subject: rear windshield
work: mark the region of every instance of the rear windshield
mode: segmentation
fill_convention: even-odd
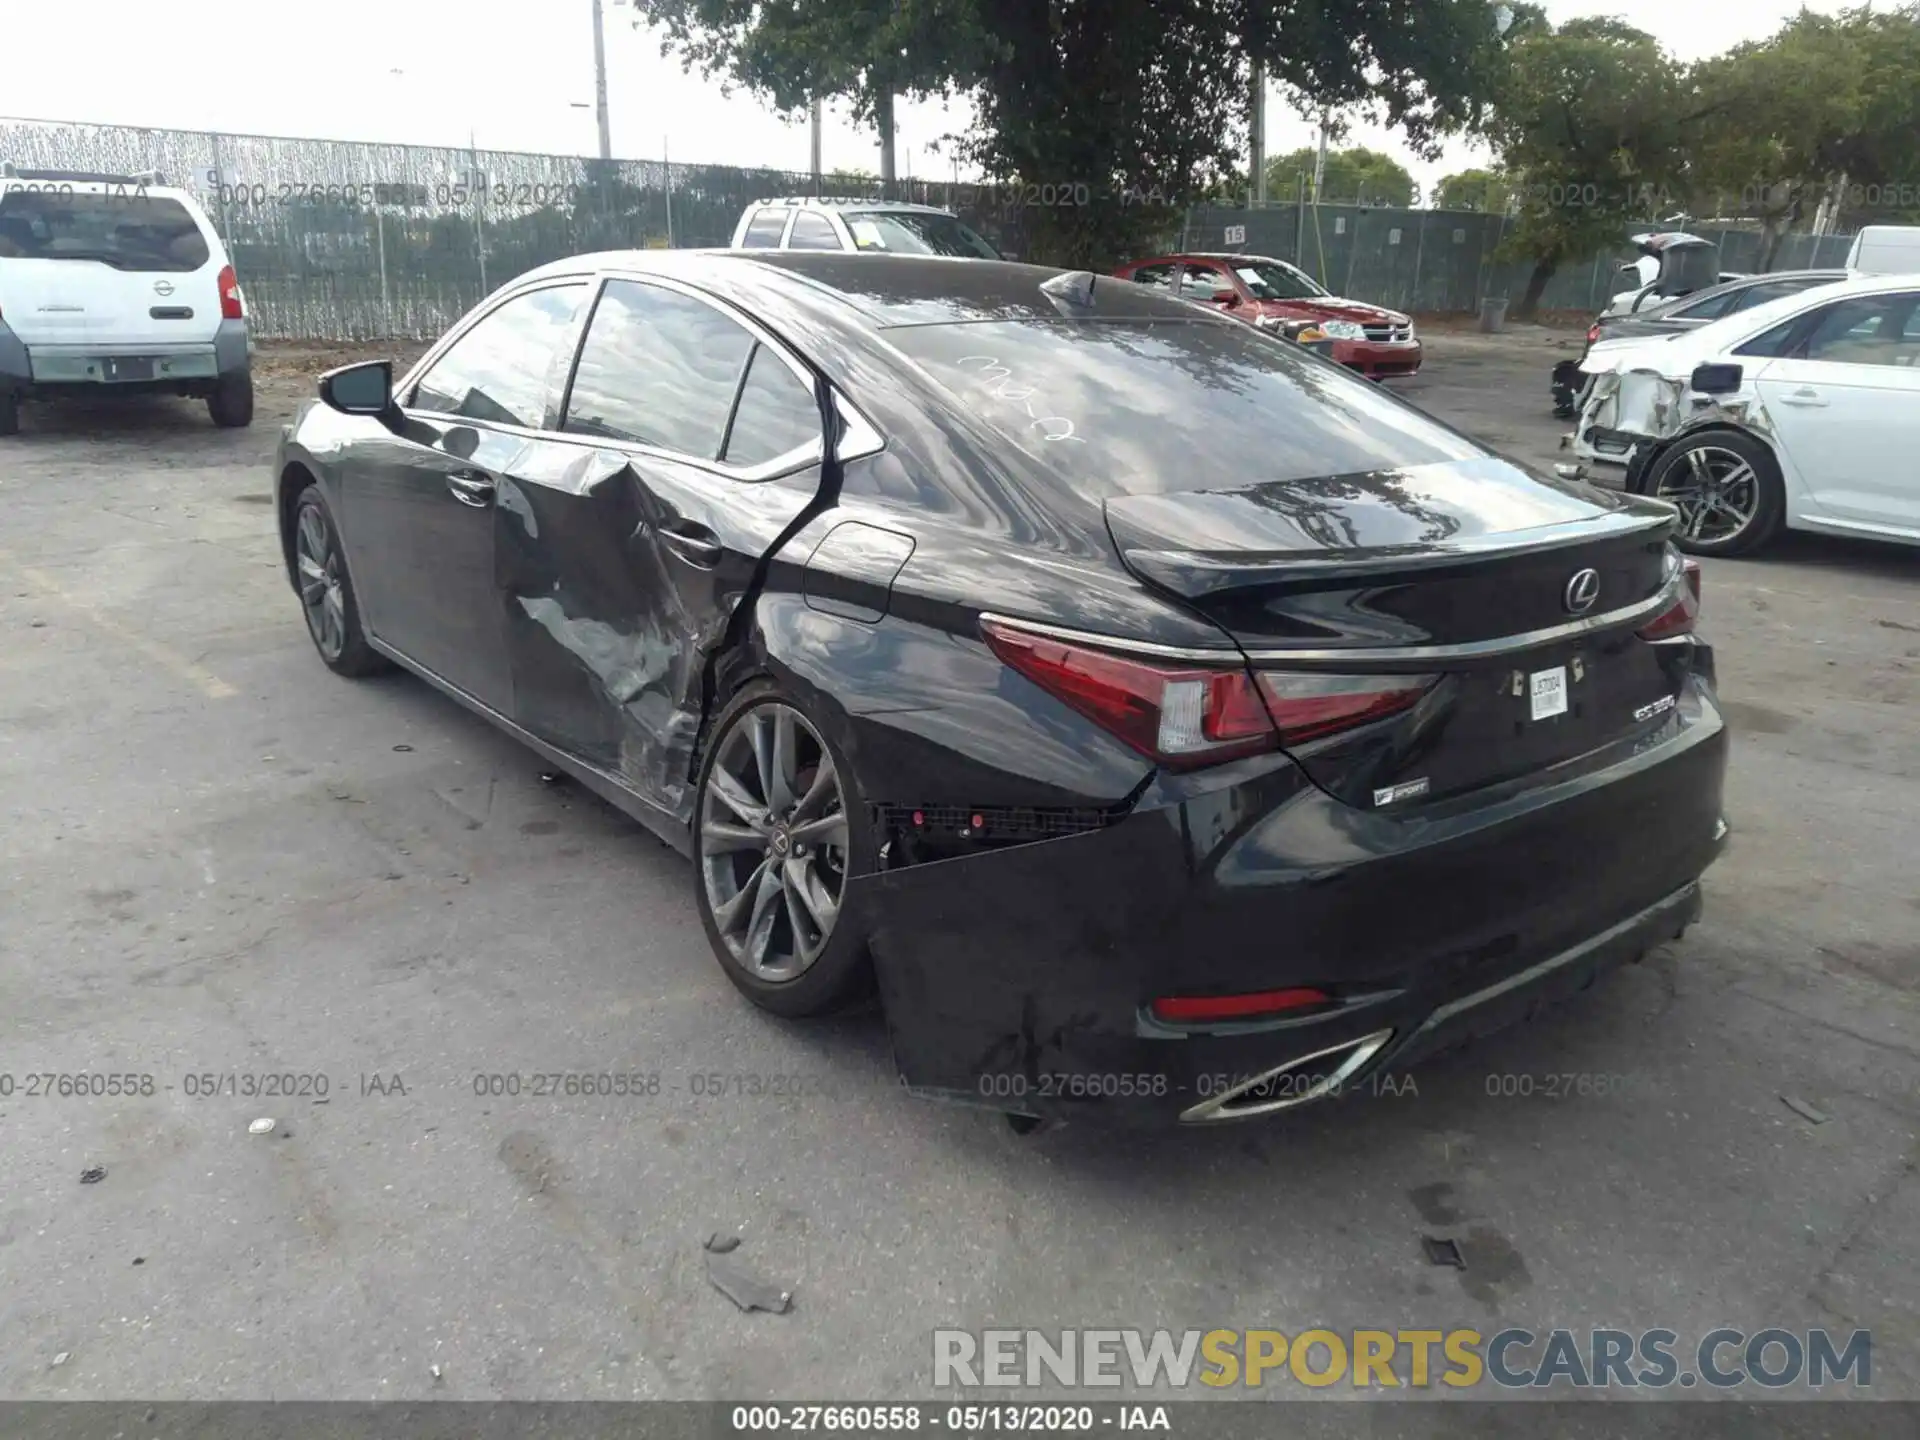
[[[186,273],[199,270],[211,260],[208,244],[192,214],[177,200],[135,190],[88,193],[11,190],[0,196],[0,258],[95,261],[126,271]]]
[[[1117,494],[1241,487],[1256,481],[1306,479],[1481,457],[1486,450],[1358,377],[1238,322],[1200,321],[1111,322],[1063,320],[894,327],[885,332],[889,341],[929,370],[968,408],[1012,443],[1067,469],[1075,482]]]
[[[938,255],[952,257],[995,259],[1002,258],[990,243],[952,215],[932,213],[876,211],[847,213],[844,217],[858,250],[865,252]]]

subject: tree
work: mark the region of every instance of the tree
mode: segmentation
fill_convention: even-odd
[[[1698,201],[1721,214],[1760,220],[1763,231],[1763,268],[1771,268],[1787,230],[1812,218],[1815,208],[1844,176],[1847,194],[1858,195],[1867,215],[1896,216],[1912,208],[1916,161],[1913,139],[1920,124],[1920,11],[1851,11],[1832,18],[1804,11],[1766,41],[1746,44],[1696,66],[1691,80],[1707,114],[1691,153],[1689,176]]]
[[[874,124],[881,135],[883,181],[892,183],[893,101],[900,93],[917,98],[950,94],[977,75],[977,55],[987,39],[979,30],[975,0],[790,0],[774,5],[758,0],[636,0],[639,15],[663,29],[662,54],[678,52],[687,64],[767,98],[783,114],[805,111],[814,99],[845,99],[857,119]]]
[[[1632,221],[1648,219],[1671,207],[1682,180],[1682,138],[1699,116],[1681,70],[1650,35],[1612,19],[1592,17],[1571,20],[1555,29],[1542,18],[1531,17],[1512,34],[1489,117],[1480,128],[1517,184],[1518,214],[1501,251],[1534,263],[1515,315],[1532,315],[1549,280],[1562,264],[1577,263],[1619,243]]]
[[[1185,206],[1244,169],[1249,74],[1254,60],[1264,62],[1270,79],[1304,105],[1361,109],[1401,129],[1420,153],[1431,153],[1439,135],[1475,121],[1498,71],[1492,0],[1430,4],[1399,0],[836,0],[641,0],[644,11],[666,27],[666,47],[703,69],[741,83],[790,112],[818,93],[847,96],[860,114],[874,113],[881,94],[965,94],[974,102],[977,126],[956,144],[957,156],[992,178],[1059,201],[1025,205],[1017,215],[1029,257],[1096,268],[1111,264],[1165,230]]]
[[[1510,177],[1499,171],[1480,168],[1470,169],[1443,177],[1436,186],[1432,203],[1434,209],[1501,212],[1507,209],[1514,195],[1514,184]]]
[[[1358,146],[1327,150],[1319,194],[1321,201],[1410,208],[1417,202],[1417,186],[1410,173],[1397,161],[1385,153]],[[1282,199],[1295,192],[1300,176],[1305,175],[1310,190],[1316,159],[1316,149],[1309,147],[1272,158],[1266,166],[1268,194]]]

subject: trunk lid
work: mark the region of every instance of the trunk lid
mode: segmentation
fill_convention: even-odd
[[[1402,713],[1293,751],[1316,782],[1352,803],[1370,808],[1435,799],[1557,767],[1668,720],[1684,669],[1673,648],[1647,644],[1636,632],[1670,606],[1679,575],[1667,544],[1672,515],[1666,508],[1578,485],[1545,482],[1494,456],[1399,469],[1216,490],[1121,496],[1105,502],[1110,531],[1125,565],[1142,581],[1189,604],[1231,634],[1259,670],[1345,675],[1420,674],[1432,680],[1421,702]]]

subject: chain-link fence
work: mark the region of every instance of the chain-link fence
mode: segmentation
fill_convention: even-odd
[[[763,196],[811,193],[813,176],[770,169],[586,159],[571,156],[0,119],[0,159],[22,167],[133,175],[151,171],[196,194],[222,233],[246,291],[256,333],[266,337],[345,340],[387,336],[433,338],[500,282],[548,261],[599,249],[725,246],[745,208]],[[1294,261],[1340,293],[1413,311],[1472,311],[1484,296],[1519,296],[1528,267],[1498,265],[1491,259],[1507,222],[1496,214],[1282,203],[1253,210],[1197,207],[1163,248],[1240,249]],[[896,187],[897,197],[950,208],[1007,250],[1019,251],[1022,206],[1057,198],[980,185],[909,180]],[[1557,274],[1542,303],[1549,308],[1597,309],[1616,288],[1616,256]],[[1840,262],[1849,240],[1795,235],[1782,248],[1774,268]],[[1705,231],[1722,242],[1725,269],[1757,265],[1758,233]],[[847,194],[845,181],[829,175],[828,193]]]
[[[1484,297],[1520,299],[1531,275],[1531,263],[1496,261],[1495,253],[1511,223],[1506,215],[1474,211],[1415,210],[1351,205],[1282,203],[1253,208],[1197,207],[1188,214],[1181,248],[1191,250],[1239,250],[1294,262],[1336,293],[1412,312],[1475,311]],[[1618,266],[1636,254],[1623,233],[1621,249],[1555,272],[1540,300],[1541,308],[1595,312],[1627,284],[1618,277]],[[1852,242],[1850,235],[1788,234],[1769,268],[1776,270],[1843,266]],[[1694,225],[1688,231],[1720,244],[1722,270],[1742,273],[1762,269],[1763,235],[1756,230]],[[1635,229],[1668,228],[1652,223]]]

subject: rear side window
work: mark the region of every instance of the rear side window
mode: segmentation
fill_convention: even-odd
[[[608,281],[587,329],[562,426],[566,431],[647,445],[710,461],[718,457],[742,371],[756,342],[748,331],[710,304],[675,291],[626,280]]]
[[[773,351],[761,344],[754,350],[723,455],[726,463],[744,467],[759,465],[818,442],[822,432],[820,415],[814,395]]]
[[[1014,445],[1057,466],[1077,486],[1096,492],[1136,494],[1244,486],[1251,477],[1282,482],[1485,457],[1485,449],[1362,380],[1236,322],[1197,317],[1189,322],[993,322],[894,328],[885,332],[887,339],[932,372],[961,406],[980,417]],[[1343,504],[1326,500],[1324,488],[1292,494],[1270,489],[1271,503],[1288,508],[1305,526],[1327,526],[1330,544],[1340,544]],[[1420,519],[1419,497],[1409,488],[1399,507]],[[1437,511],[1431,518],[1439,539],[1449,517]]]
[[[13,189],[0,196],[0,258],[93,261],[124,271],[191,273],[208,264],[212,254],[198,221],[181,201],[136,190],[76,193],[70,191]]]
[[[417,387],[413,405],[424,410],[534,429],[542,425],[554,366],[572,332],[572,323],[587,288],[583,282],[525,292],[507,301],[483,318],[434,363]]]
[[[742,240],[742,248],[778,248],[784,229],[788,211],[763,207],[754,215]]]
[[[814,212],[802,211],[796,214],[792,230],[787,242],[787,248],[797,250],[815,250],[838,251],[844,249],[830,221],[823,216]]]

